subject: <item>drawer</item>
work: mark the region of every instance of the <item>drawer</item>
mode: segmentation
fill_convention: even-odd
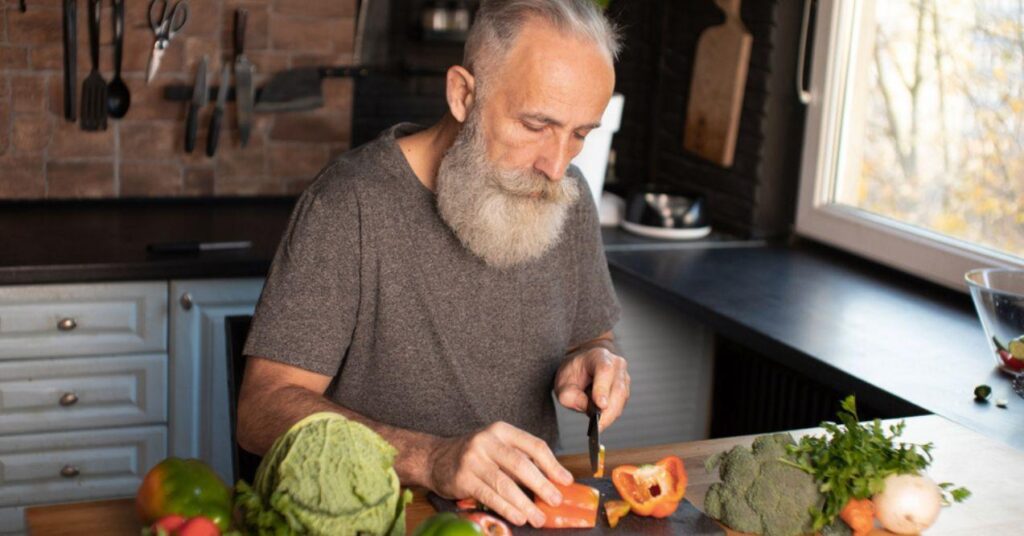
[[[167,391],[167,358],[165,354],[103,357],[0,361],[0,434],[8,434],[162,423],[166,421]]]
[[[165,426],[142,427],[0,437],[0,507],[33,505],[43,503],[134,496],[146,472],[166,455],[167,432]]]
[[[0,286],[0,359],[154,352],[166,350],[167,285],[163,282],[53,285]]]
[[[5,536],[19,534],[23,534],[26,530],[26,524],[24,516],[24,509],[27,507],[19,506],[13,507],[0,507],[0,536]]]

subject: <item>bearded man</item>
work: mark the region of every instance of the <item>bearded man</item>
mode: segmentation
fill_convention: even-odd
[[[513,523],[540,526],[546,520],[520,486],[556,505],[562,500],[554,483],[570,484],[572,477],[551,453],[558,431],[552,395],[564,406],[583,413],[591,399],[603,412],[600,428],[607,428],[621,414],[630,392],[626,361],[616,353],[611,331],[619,315],[601,243],[596,210],[584,179],[570,162],[599,121],[613,91],[617,33],[591,0],[484,0],[467,42],[464,65],[450,67],[446,80],[447,115],[434,126],[397,125],[372,142],[344,154],[327,167],[300,198],[269,273],[245,349],[249,361],[240,394],[237,438],[243,448],[261,454],[291,425],[314,411],[335,411],[369,426],[397,448],[396,470],[404,485],[419,485],[451,498],[476,498]]]

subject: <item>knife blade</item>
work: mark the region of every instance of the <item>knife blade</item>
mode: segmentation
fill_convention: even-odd
[[[215,154],[218,142],[221,126],[221,122],[224,110],[226,104],[230,74],[230,67],[226,62],[222,67],[215,108],[209,124],[206,154],[211,157]]]
[[[63,5],[63,74],[64,90],[63,99],[65,119],[70,122],[76,122],[76,105],[77,69],[77,2],[73,0],[64,0]]]
[[[208,102],[207,67],[208,59],[205,55],[200,61],[198,65],[193,93],[187,116],[185,146],[186,152],[192,153],[194,149],[196,138],[199,112]]]
[[[253,109],[254,105],[253,65],[244,54],[244,44],[248,13],[246,9],[237,9],[235,15],[234,37],[235,41],[235,66],[234,64],[236,87],[237,117],[240,141],[242,146],[246,146],[250,135]]]
[[[601,411],[591,399],[588,405],[587,413],[589,417],[588,432],[587,430],[588,441],[589,459],[592,472],[597,474],[601,465],[600,454],[601,448],[599,424],[601,415]],[[588,389],[588,399],[590,396]]]

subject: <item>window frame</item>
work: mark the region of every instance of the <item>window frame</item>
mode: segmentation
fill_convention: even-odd
[[[851,104],[851,94],[855,91],[849,82],[857,61],[862,61],[863,53],[858,54],[858,46],[867,42],[865,38],[874,28],[864,20],[873,12],[874,0],[823,0],[818,2],[813,43],[811,47],[810,85],[801,161],[796,220],[797,234],[856,254],[954,289],[967,292],[964,275],[970,269],[983,267],[1024,268],[1024,259],[1005,254],[852,207],[833,203],[834,191],[844,165],[844,154],[840,147],[845,128],[852,128],[850,122],[844,122],[844,112]]]

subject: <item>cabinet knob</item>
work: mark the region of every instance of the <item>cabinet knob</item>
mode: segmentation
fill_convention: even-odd
[[[179,301],[182,308],[187,311],[191,309],[193,305],[193,300],[191,296],[187,291],[180,296]]]
[[[69,331],[73,330],[77,327],[77,323],[74,318],[67,317],[62,319],[58,321],[57,328],[61,331]]]
[[[79,401],[79,397],[75,393],[71,392],[66,392],[61,396],[59,400],[59,404],[66,407],[71,406],[75,404]]]
[[[65,465],[60,472],[61,476],[67,478],[71,478],[79,476],[80,472],[78,468],[72,465]]]

